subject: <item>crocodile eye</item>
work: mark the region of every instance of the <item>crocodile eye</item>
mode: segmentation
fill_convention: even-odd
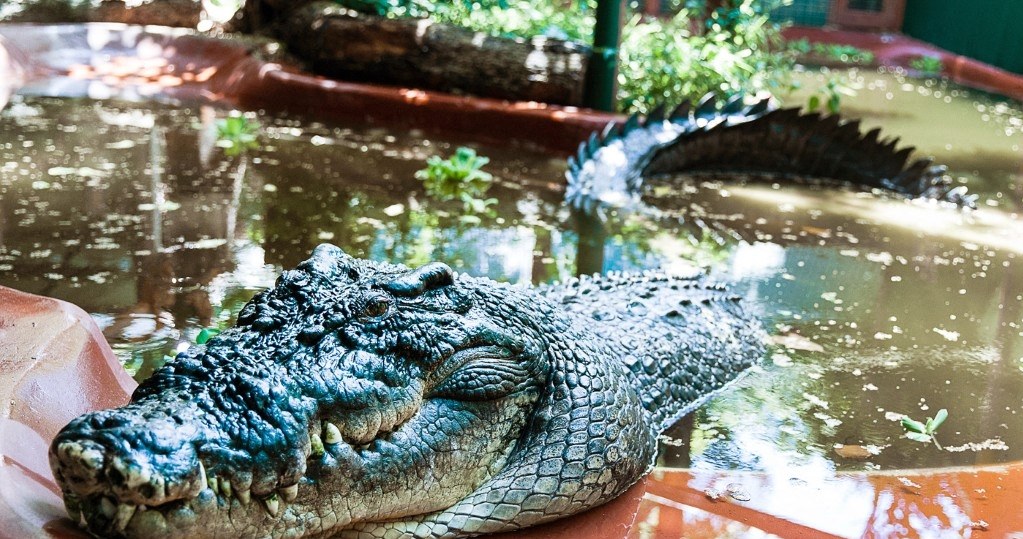
[[[391,301],[389,298],[381,297],[374,297],[367,300],[360,313],[360,317],[365,318],[379,318],[388,313],[391,305]]]

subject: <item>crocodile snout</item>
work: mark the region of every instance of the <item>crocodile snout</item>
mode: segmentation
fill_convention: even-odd
[[[65,494],[69,511],[94,522],[97,516],[106,522],[108,531],[122,531],[139,509],[195,497],[206,485],[205,473],[195,450],[196,430],[176,423],[170,416],[143,424],[117,409],[83,416],[63,429],[52,443],[49,457],[54,476]]]

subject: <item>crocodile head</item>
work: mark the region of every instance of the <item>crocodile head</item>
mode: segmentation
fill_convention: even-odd
[[[283,274],[275,286],[254,298],[240,313],[238,325],[206,343],[184,352],[140,386],[126,407],[83,415],[64,428],[52,442],[49,458],[70,515],[95,535],[133,537],[290,537],[328,535],[349,526],[435,512],[465,498],[503,466],[522,432],[548,374],[543,341],[536,324],[536,299],[519,288],[453,274],[449,267],[435,262],[417,269],[353,259],[334,246],[322,245],[300,266]]]

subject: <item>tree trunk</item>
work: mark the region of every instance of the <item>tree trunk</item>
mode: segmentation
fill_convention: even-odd
[[[314,72],[335,78],[375,82],[489,97],[570,105],[579,105],[582,95],[582,86],[588,48],[576,43],[540,37],[527,40],[492,37],[450,25],[437,23],[424,19],[390,19],[354,13],[329,2],[315,2],[296,9],[277,30],[278,37],[287,43],[291,52],[306,61]]]

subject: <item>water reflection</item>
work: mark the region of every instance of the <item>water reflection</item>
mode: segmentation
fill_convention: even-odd
[[[516,202],[480,225],[462,221],[455,205],[436,204],[422,195],[411,175],[430,152],[443,152],[447,145],[409,136],[398,142],[391,134],[370,130],[355,132],[282,120],[266,127],[267,147],[229,157],[216,146],[216,120],[227,113],[203,107],[194,117],[191,110],[126,108],[101,103],[32,99],[18,101],[4,115],[4,131],[15,134],[4,144],[0,219],[4,221],[0,258],[6,271],[0,282],[29,291],[70,299],[94,313],[128,365],[142,377],[204,326],[228,321],[256,290],[269,286],[280,267],[296,265],[318,243],[330,240],[355,255],[418,264],[437,258],[448,260],[458,269],[522,282],[553,279],[571,263],[569,253],[561,253],[563,233],[546,222],[558,209],[558,193],[527,188],[540,177],[557,177],[559,164],[543,156],[528,164],[507,150],[494,161],[507,185],[496,187],[501,197]],[[7,234],[7,222],[13,218],[13,234]]]
[[[543,283],[580,273],[653,268],[702,268],[732,283],[780,341],[765,365],[665,434],[659,464],[702,471],[742,470],[827,478],[846,470],[869,470],[1009,461],[1023,457],[1021,328],[1018,219],[996,208],[967,215],[859,194],[805,189],[666,182],[644,198],[661,216],[614,215],[605,223],[571,214],[560,205],[561,161],[515,148],[478,148],[498,182],[488,194],[501,200],[496,213],[465,221],[461,203],[430,200],[413,174],[431,154],[448,155],[460,141],[426,140],[419,134],[354,127],[341,128],[287,118],[261,118],[263,146],[230,157],[218,148],[216,122],[228,112],[214,109],[131,108],[109,103],[16,98],[0,121],[0,197],[0,284],[66,299],[83,306],[97,318],[125,364],[141,379],[195,336],[202,327],[228,324],[253,293],[271,284],[280,268],[300,263],[317,243],[331,241],[353,255],[417,265],[437,258],[462,271],[506,281]],[[943,444],[959,451],[943,451],[902,438],[898,414],[928,417],[941,407],[952,413],[939,435]],[[862,447],[867,456],[845,457],[835,445]]]
[[[762,537],[767,534],[785,537],[906,537],[962,538],[985,532],[982,536],[1012,536],[1023,524],[1009,499],[1020,494],[1019,469],[988,468],[971,471],[951,471],[923,474],[864,475],[852,474],[770,474],[657,470],[646,485],[646,494],[638,509],[637,523],[627,537]],[[652,535],[643,532],[641,523],[656,512]],[[739,493],[739,500],[727,493]]]

